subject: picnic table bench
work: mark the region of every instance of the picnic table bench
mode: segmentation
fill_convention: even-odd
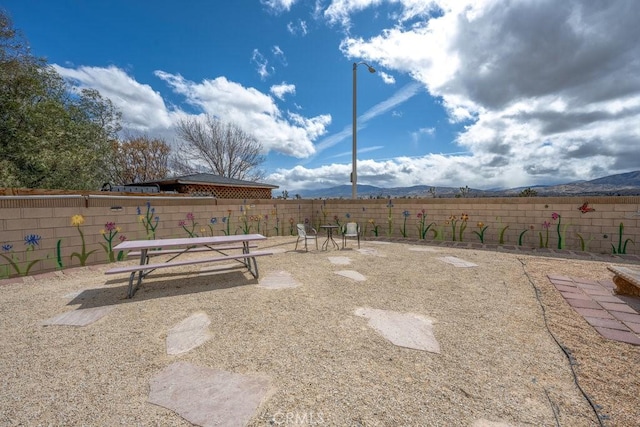
[[[606,267],[614,273],[613,281],[616,286],[616,293],[618,294],[635,296],[640,297],[640,269],[621,266],[610,266]]]
[[[272,252],[264,251],[257,251],[251,252],[250,248],[257,247],[256,241],[267,239],[262,234],[249,234],[245,235],[223,236],[188,238],[143,240],[137,240],[125,241],[114,247],[114,251],[129,251],[128,256],[139,256],[140,261],[138,265],[133,265],[111,268],[104,273],[108,275],[126,273],[130,273],[127,296],[131,299],[141,284],[143,279],[153,271],[159,269],[189,265],[212,263],[221,261],[234,260],[240,262],[241,266],[246,268],[257,279],[259,274],[256,257],[272,255]],[[213,251],[218,255],[214,257],[195,258],[176,260],[179,256],[189,253]],[[164,262],[150,264],[150,258],[158,255],[175,255]],[[241,253],[228,253],[224,251],[242,249]]]

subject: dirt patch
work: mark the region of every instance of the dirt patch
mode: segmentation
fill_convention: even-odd
[[[598,426],[595,412],[579,388],[583,390],[610,426],[635,425],[640,417],[639,347],[604,339],[567,304],[547,278],[548,274],[603,280],[613,277],[605,262],[523,255],[482,250],[440,247],[435,251],[414,251],[412,244],[361,242],[362,250],[348,250],[349,268],[367,278],[360,282],[335,274],[345,267],[330,263],[329,256],[343,256],[347,251],[294,252],[295,237],[262,241],[260,249],[283,248],[287,250],[258,260],[262,278],[285,271],[301,286],[273,291],[256,287],[260,282],[242,271],[225,271],[199,276],[197,266],[150,275],[133,299],[126,299],[127,277],[104,276],[101,270],[79,269],[27,283],[3,286],[0,304],[0,360],[0,425],[67,424],[190,425],[173,411],[147,402],[150,380],[176,360],[167,354],[165,340],[171,328],[193,313],[204,313],[210,319],[209,340],[178,357],[196,366],[242,375],[266,375],[272,392],[247,421],[249,426],[263,426],[289,418],[331,425],[537,425]],[[368,320],[355,314],[358,307],[418,315],[437,320],[432,331],[440,346],[440,354],[396,346],[368,325]],[[117,307],[101,320],[83,327],[43,327],[42,322],[70,309]],[[477,266],[462,269],[437,258],[454,257]],[[572,364],[580,387],[575,384]]]

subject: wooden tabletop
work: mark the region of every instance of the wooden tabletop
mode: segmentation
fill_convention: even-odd
[[[186,238],[161,239],[149,240],[127,240],[116,245],[113,249],[114,251],[125,250],[136,250],[156,248],[162,248],[186,246],[195,246],[214,245],[262,240],[267,238],[260,234],[243,234],[241,235],[217,236]]]

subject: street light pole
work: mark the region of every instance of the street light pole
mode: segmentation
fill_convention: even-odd
[[[357,67],[361,64],[365,65],[370,73],[375,73],[376,70],[368,64],[364,62],[357,63],[353,62],[353,96],[352,139],[352,171],[351,175],[352,189],[352,199],[357,199],[357,100]]]

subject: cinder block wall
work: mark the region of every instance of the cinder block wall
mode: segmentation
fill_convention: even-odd
[[[118,231],[112,242],[114,247],[123,236],[130,240],[148,238],[142,218],[159,219],[155,233],[157,238],[186,237],[191,230],[198,235],[242,234],[247,230],[270,236],[295,235],[295,223],[306,223],[316,228],[325,223],[359,222],[365,238],[375,236],[376,225],[378,236],[420,238],[420,216],[425,216],[425,227],[431,225],[425,237],[429,240],[455,240],[462,240],[468,242],[481,242],[478,235],[485,226],[484,243],[538,247],[542,244],[557,250],[561,236],[563,249],[601,253],[610,253],[626,246],[626,254],[640,254],[640,197],[614,197],[456,198],[329,200],[287,200],[273,199],[241,200],[192,197],[167,197],[143,195],[71,195],[57,196],[0,196],[0,278],[48,271],[82,265],[97,264],[110,261],[104,248],[110,222]],[[73,215],[82,215],[84,222],[78,227],[71,225]],[[586,201],[592,211],[584,212],[579,209]],[[620,235],[620,223],[624,227]]]

